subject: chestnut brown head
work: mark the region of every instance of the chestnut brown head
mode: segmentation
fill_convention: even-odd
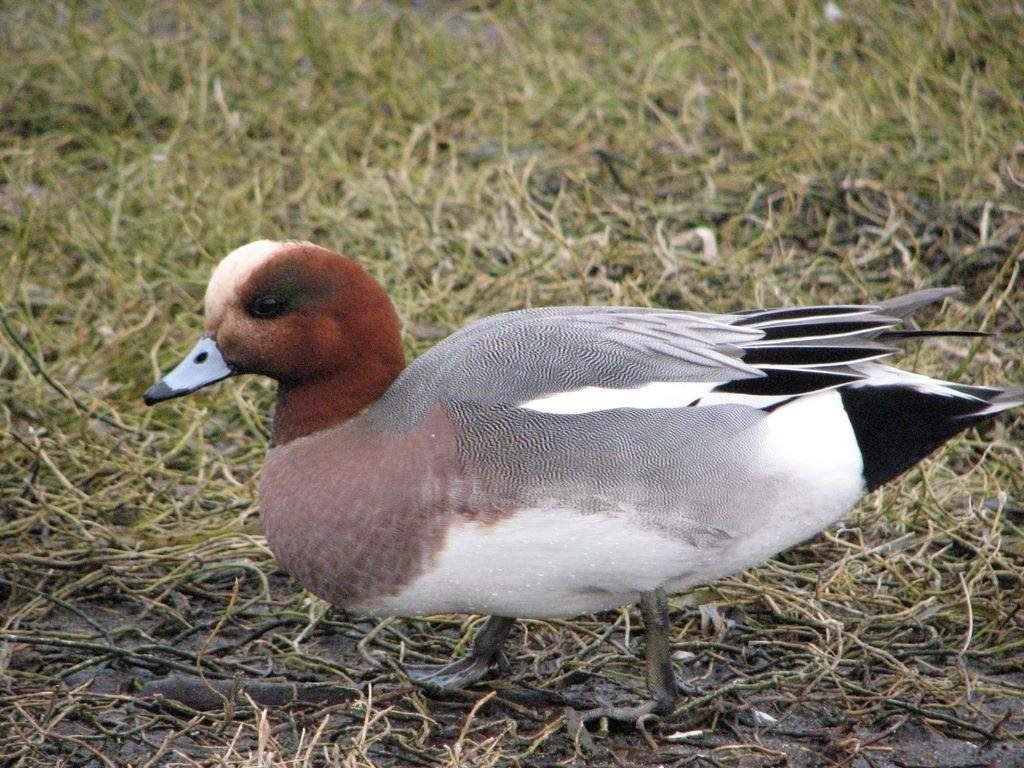
[[[187,394],[234,374],[251,373],[269,376],[289,390],[331,383],[336,399],[354,395],[362,401],[377,399],[405,365],[393,302],[367,272],[354,261],[319,246],[304,242],[275,242],[262,240],[240,247],[224,258],[214,270],[205,295],[205,335],[181,363],[143,395],[148,405]]]

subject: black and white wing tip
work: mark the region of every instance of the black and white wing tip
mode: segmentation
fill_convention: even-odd
[[[758,338],[740,343],[742,363],[754,367],[762,376],[731,380],[716,387],[708,397],[695,404],[713,404],[728,402],[728,395],[742,396],[744,403],[757,406],[759,397],[764,408],[776,408],[784,399],[854,384],[865,379],[878,369],[864,367],[896,353],[895,342],[918,336],[939,336],[980,335],[973,331],[919,330],[906,328],[904,322],[915,311],[959,293],[958,288],[936,288],[919,291],[872,305],[840,305],[754,310],[741,313],[733,325],[761,332]]]
[[[806,394],[835,389],[853,430],[863,459],[863,475],[869,490],[902,473],[957,434],[1004,411],[1024,405],[1024,387],[1002,388],[970,386],[946,382],[879,363],[897,350],[890,343],[916,337],[988,335],[971,331],[907,329],[902,323],[918,309],[959,293],[958,289],[939,288],[916,292],[869,307],[843,306],[756,311],[744,314],[738,324],[763,331],[763,339],[743,344],[742,362],[760,369],[762,377],[730,381],[719,386],[697,404],[729,403],[729,398],[744,398],[740,401],[770,411]]]

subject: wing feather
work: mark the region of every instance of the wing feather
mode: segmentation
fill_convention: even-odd
[[[635,404],[637,390],[664,392],[650,386],[679,384],[678,392],[708,392],[708,402],[720,403],[731,393],[748,406],[762,397],[767,405],[785,398],[848,385],[869,376],[869,365],[898,351],[884,341],[897,340],[905,331],[896,330],[913,311],[952,295],[951,289],[930,289],[872,305],[844,305],[767,309],[718,315],[657,309],[593,307],[558,307],[523,310],[485,318],[453,334],[410,365],[386,397],[398,420],[417,418],[431,402],[514,406],[559,394],[624,390],[635,393],[623,401]]]

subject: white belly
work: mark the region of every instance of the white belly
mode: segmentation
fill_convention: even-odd
[[[688,558],[689,548],[656,531],[636,527],[621,518],[556,509],[528,509],[495,524],[467,522],[449,532],[446,545],[432,567],[398,595],[378,598],[355,607],[375,615],[416,615],[451,612],[480,613],[525,617],[565,617],[609,608],[636,601],[639,591],[654,589],[664,582],[665,569]]]
[[[669,534],[635,512],[583,513],[564,502],[523,510],[496,523],[464,522],[449,530],[444,547],[428,570],[396,595],[373,598],[352,608],[375,615],[420,615],[436,613],[481,613],[522,617],[567,617],[635,602],[640,592],[662,587],[673,591],[708,582],[751,567],[823,530],[844,515],[864,492],[861,456],[838,393],[831,391],[799,399],[776,410],[746,435],[737,435],[745,450],[735,452],[745,459],[734,466],[718,466],[711,475],[726,486],[729,528],[719,540],[691,543]],[[685,518],[689,509],[668,510]]]

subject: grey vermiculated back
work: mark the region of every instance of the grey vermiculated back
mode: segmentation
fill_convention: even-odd
[[[713,382],[763,376],[759,369],[741,363],[741,343],[759,339],[763,334],[758,330],[730,326],[737,317],[627,308],[553,307],[504,313],[479,320],[449,336],[412,363],[373,409],[382,427],[403,430],[418,421],[434,401],[447,405],[475,402],[514,405],[545,394],[591,386],[629,388],[655,381]]]

